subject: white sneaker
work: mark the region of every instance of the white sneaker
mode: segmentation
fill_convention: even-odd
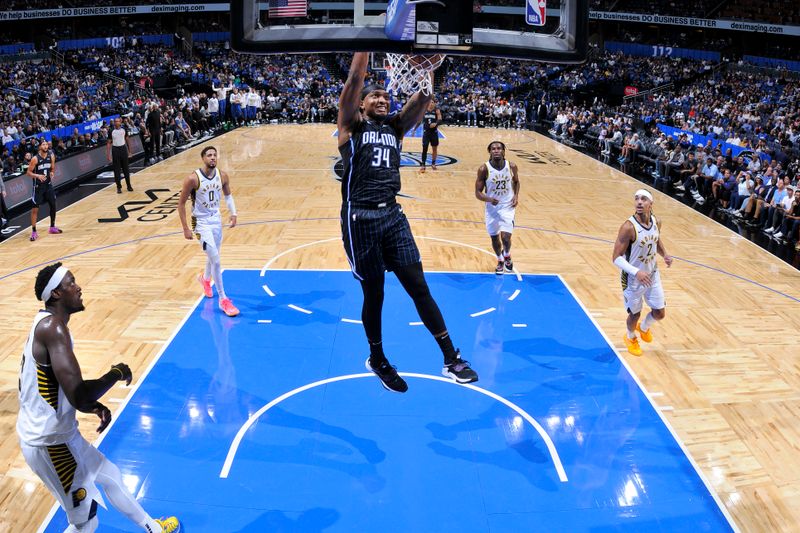
[[[773,238],[776,239],[781,239],[783,236],[782,232],[779,231],[773,235]]]
[[[775,228],[771,227],[770,228],[764,229],[764,233],[771,234],[775,231]]]

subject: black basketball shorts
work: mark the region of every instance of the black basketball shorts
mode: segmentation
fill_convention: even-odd
[[[391,271],[399,267],[407,266],[421,262],[421,257],[408,222],[399,204],[394,204],[384,207],[366,209],[361,207],[356,207],[350,203],[344,203],[341,212],[341,226],[343,243],[354,277],[360,280],[373,279],[382,275],[386,271]]]
[[[50,202],[55,202],[56,197],[52,183],[44,183],[34,180],[32,198],[34,205],[38,206]]]
[[[425,147],[429,145],[434,147],[438,147],[439,141],[438,131],[434,130],[433,132],[425,132],[423,135],[422,142]]]

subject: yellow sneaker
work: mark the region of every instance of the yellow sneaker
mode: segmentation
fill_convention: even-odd
[[[639,334],[641,339],[645,342],[650,343],[653,339],[652,331],[650,330],[653,328],[646,330],[648,331],[643,331],[640,326],[641,326],[641,322],[637,322],[636,330]]]
[[[633,339],[629,339],[626,334],[624,336],[624,341],[628,352],[636,356],[641,356],[643,353],[638,341],[638,338],[634,337]]]
[[[154,519],[161,527],[163,533],[178,533],[181,531],[181,527],[180,523],[175,516],[159,519]]]

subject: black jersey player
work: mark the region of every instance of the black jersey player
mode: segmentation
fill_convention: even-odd
[[[423,116],[422,129],[423,127],[422,138],[422,150],[421,167],[420,172],[424,173],[426,169],[427,155],[429,144],[431,148],[431,166],[432,170],[436,170],[437,155],[439,142],[438,126],[441,124],[442,118],[441,112],[436,105],[436,101],[432,100],[428,104],[427,108]]]
[[[454,347],[439,309],[430,292],[424,276],[420,255],[407,220],[395,198],[400,189],[400,153],[404,132],[420,122],[431,97],[417,91],[397,114],[389,114],[389,94],[381,87],[373,85],[364,87],[369,53],[355,53],[339,102],[338,125],[339,148],[344,164],[342,195],[341,222],[344,247],[354,276],[360,281],[363,293],[362,320],[370,348],[366,366],[380,378],[384,387],[395,392],[405,392],[408,386],[383,353],[381,323],[386,271],[393,271],[403,287],[413,300],[421,319],[438,343],[444,356],[443,374],[460,383],[477,382],[477,375]]]

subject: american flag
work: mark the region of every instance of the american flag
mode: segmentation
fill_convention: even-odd
[[[269,18],[290,17],[303,17],[307,16],[307,0],[269,0]]]

